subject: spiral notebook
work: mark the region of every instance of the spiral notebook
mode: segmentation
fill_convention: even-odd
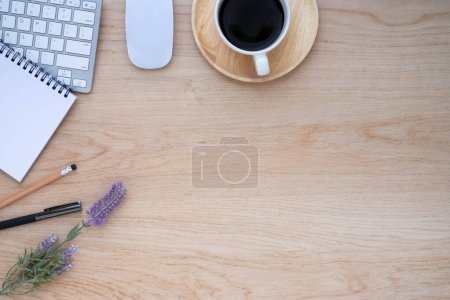
[[[13,178],[20,182],[22,181],[70,109],[76,99],[69,89],[36,65],[5,44],[0,39],[0,169]]]

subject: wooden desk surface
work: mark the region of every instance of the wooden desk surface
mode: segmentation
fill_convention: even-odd
[[[123,180],[130,191],[127,199],[105,226],[86,230],[75,243],[80,247],[73,270],[33,295],[40,299],[129,299],[292,299],[307,298],[396,299],[447,298],[450,294],[450,3],[446,0],[352,1],[319,0],[321,21],[317,42],[306,61],[290,75],[271,83],[258,85],[243,84],[223,77],[203,59],[195,45],[190,24],[191,0],[175,0],[176,23],[174,57],[169,67],[159,71],[144,71],[134,68],[127,59],[124,26],[124,0],[111,0],[104,3],[94,91],[89,95],[80,95],[78,102],[23,184],[19,185],[5,176],[0,176],[0,197],[7,196],[33,183],[69,162],[77,162],[80,171],[0,212],[0,219],[31,213],[48,206],[76,199],[89,206],[116,180]],[[226,136],[245,137],[260,150],[258,187],[246,189],[213,189],[193,188],[191,180],[191,149],[202,141],[214,144]],[[82,216],[74,215],[0,232],[0,272],[4,274],[24,247],[35,245],[53,231],[63,236]]]

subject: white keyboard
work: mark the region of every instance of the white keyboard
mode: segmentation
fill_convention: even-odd
[[[0,0],[0,39],[11,46],[22,55],[41,66],[44,70],[57,78],[61,82],[73,90],[84,93],[90,93],[92,86],[95,61],[100,21],[102,0]]]

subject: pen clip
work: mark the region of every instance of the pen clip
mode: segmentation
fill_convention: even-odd
[[[44,209],[44,212],[57,212],[69,210],[76,209],[80,209],[81,211],[81,202],[79,201],[71,203],[62,205],[60,205]]]

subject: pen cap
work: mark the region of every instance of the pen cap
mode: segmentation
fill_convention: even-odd
[[[43,212],[36,215],[36,220],[42,220],[67,214],[75,212],[78,212],[82,210],[82,206],[80,201],[79,201],[71,203],[57,206],[56,206],[45,209]]]

